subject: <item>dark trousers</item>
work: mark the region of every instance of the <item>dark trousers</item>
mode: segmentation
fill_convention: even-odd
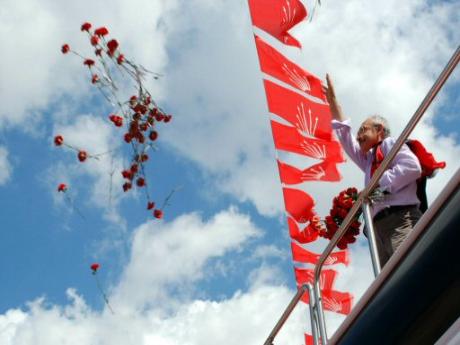
[[[422,214],[417,205],[410,205],[408,206],[393,206],[383,210],[376,215],[373,220],[378,253],[380,262],[381,269],[384,266],[396,250],[406,238],[417,222],[420,218]]]

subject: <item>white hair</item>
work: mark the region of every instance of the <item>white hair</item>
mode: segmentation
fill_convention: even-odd
[[[372,115],[367,119],[372,121],[374,125],[378,125],[382,126],[384,134],[384,138],[385,138],[391,135],[390,129],[389,126],[387,119],[380,115]]]

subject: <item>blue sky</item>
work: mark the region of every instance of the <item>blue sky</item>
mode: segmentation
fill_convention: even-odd
[[[7,0],[0,13],[0,37],[3,59],[0,70],[0,282],[0,344],[61,344],[67,331],[75,335],[75,344],[261,344],[295,291],[290,249],[265,99],[246,1],[143,1],[60,2],[29,0],[19,3]],[[460,6],[459,2],[393,1],[378,4],[352,0],[342,4],[324,0],[312,22],[299,25],[293,33],[303,43],[303,51],[287,48],[266,37],[279,50],[321,78],[327,71],[333,76],[340,101],[356,127],[367,115],[377,112],[384,114],[398,135],[459,43]],[[55,133],[68,133],[69,139],[102,152],[122,141],[121,136],[104,118],[112,109],[87,82],[87,76],[78,59],[60,54],[60,44],[67,42],[82,52],[88,47],[78,27],[85,21],[107,26],[127,54],[146,67],[163,75],[159,81],[146,80],[156,100],[175,117],[160,133],[159,149],[147,167],[154,197],[161,202],[174,187],[182,186],[173,196],[162,221],[155,220],[146,210],[144,195],[133,193],[115,198],[113,207],[108,207],[109,159],[78,164],[73,153],[55,147],[51,141]],[[428,192],[432,201],[459,166],[460,145],[458,111],[460,89],[458,69],[413,136],[421,138],[440,160],[446,160],[449,167],[430,182]],[[337,289],[352,292],[358,298],[371,282],[372,273],[363,237],[352,249],[352,265],[347,269],[340,267]],[[340,166],[343,179],[339,184],[312,183],[299,186],[316,197],[318,213],[325,215],[333,196],[346,186],[362,187],[362,175],[350,162]],[[303,332],[309,330],[306,307],[300,306],[280,336],[280,343],[301,343]],[[116,314],[108,313],[88,266],[95,261],[102,265],[98,274]],[[68,194],[83,217],[55,189],[60,182],[69,184]],[[327,312],[330,333],[344,318]],[[318,252],[327,242],[319,241],[307,248]],[[124,161],[116,150],[115,163]],[[296,157],[298,165],[307,163]]]

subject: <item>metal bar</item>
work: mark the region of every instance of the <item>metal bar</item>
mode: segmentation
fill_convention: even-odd
[[[321,291],[320,286],[320,282],[318,279],[314,284],[315,301],[318,320],[318,326],[320,331],[320,335],[322,340],[322,345],[326,345],[328,340],[327,337],[327,333],[326,329],[325,318],[322,303]]]
[[[299,287],[297,292],[283,313],[281,317],[277,323],[264,343],[264,345],[273,345],[273,343],[274,339],[286,321],[301,298],[304,293],[307,289],[307,285],[305,284],[300,287]]]
[[[363,203],[362,207],[365,224],[367,231],[367,235],[371,257],[372,264],[375,277],[380,273],[381,267],[376,241],[373,222],[370,207],[370,203],[368,199]]]
[[[316,297],[321,298],[321,292],[316,290],[319,283],[321,270],[327,258],[340,240],[346,232],[364,201],[378,184],[382,175],[407,139],[408,136],[419,121],[435,97],[459,62],[460,58],[460,47],[459,45],[451,58],[433,85],[401,134],[390,151],[386,156],[380,166],[373,175],[368,185],[360,194],[357,200],[351,209],[338,230],[324,250],[315,267],[314,282]],[[323,313],[319,313],[319,328],[325,330],[324,317]],[[327,339],[323,337],[323,342]]]
[[[312,285],[311,284],[307,284],[308,293],[309,299],[309,310],[310,312],[311,330],[314,341],[314,345],[319,345],[318,330],[318,326],[316,313],[316,309],[315,298]]]

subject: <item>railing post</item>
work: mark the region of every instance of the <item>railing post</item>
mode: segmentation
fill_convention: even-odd
[[[375,277],[377,277],[380,272],[381,268],[376,241],[373,223],[370,207],[370,199],[365,199],[362,206],[363,213],[367,234],[367,238],[369,243],[369,247],[370,251],[372,264]]]
[[[316,300],[314,295],[313,288],[311,284],[307,284],[308,293],[309,299],[309,310],[310,312],[311,330],[314,341],[314,345],[319,345],[318,328],[318,319],[316,314],[317,312]]]
[[[317,316],[318,320],[318,325],[322,342],[323,345],[327,345],[327,335],[325,319],[324,313],[322,305],[322,297],[320,287],[320,281],[319,279],[315,281],[314,288],[314,294],[316,298],[315,299]]]

